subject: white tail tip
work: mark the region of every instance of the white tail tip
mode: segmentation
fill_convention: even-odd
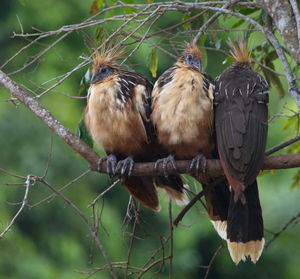
[[[237,265],[241,260],[245,261],[247,257],[251,257],[250,258],[253,263],[256,263],[260,257],[264,247],[265,241],[263,237],[261,240],[251,241],[245,243],[239,242],[232,242],[228,240],[227,239],[228,248],[230,255],[232,259],[235,263]]]
[[[172,199],[176,201],[177,205],[184,206],[188,204],[190,200],[189,199],[187,193],[185,189],[183,189],[183,192],[180,192],[170,187],[163,187],[163,188],[167,193],[170,197]],[[186,184],[183,184],[184,188],[188,188],[190,187]]]
[[[222,239],[227,240],[227,221],[215,221],[211,220],[212,223],[215,229],[219,235]]]

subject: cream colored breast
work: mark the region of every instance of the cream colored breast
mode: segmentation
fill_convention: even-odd
[[[153,114],[154,122],[159,123],[158,128],[160,134],[169,134],[168,138],[169,144],[179,144],[185,142],[190,142],[199,137],[200,130],[204,128],[208,129],[208,122],[212,122],[212,98],[205,93],[202,88],[202,78],[201,74],[195,71],[187,69],[177,69],[174,75],[174,82],[170,83],[163,87],[157,98]]]
[[[123,102],[116,97],[117,88],[118,84],[108,82],[100,85],[91,85],[90,92],[85,118],[88,129],[94,140],[97,144],[102,146],[109,151],[117,151],[125,153],[128,151],[129,153],[140,148],[142,142],[146,140],[144,128],[141,124],[140,114],[133,110],[133,107],[130,102]]]

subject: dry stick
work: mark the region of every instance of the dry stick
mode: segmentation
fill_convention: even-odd
[[[213,263],[214,263],[214,262],[216,258],[219,254],[222,248],[223,248],[223,244],[221,244],[217,249],[214,254],[210,261],[208,266],[202,267],[204,268],[208,269],[207,270],[205,274],[204,279],[207,279]]]
[[[296,135],[298,136],[293,137],[290,139],[271,148],[265,152],[266,157],[267,156],[271,154],[288,146],[300,140],[300,134]]]
[[[22,203],[19,209],[9,224],[0,235],[0,239],[4,237],[4,236],[10,229],[19,215],[20,215],[28,201],[28,198],[29,190],[32,180],[33,177],[30,175],[28,175],[26,180],[24,184],[26,188],[25,187],[25,191]]]
[[[87,65],[91,62],[90,59],[91,56],[84,61],[77,65],[74,69],[63,75],[63,77],[56,83],[47,89],[37,96],[37,98],[38,98],[49,92],[53,89],[59,85],[76,71]],[[135,13],[131,18],[127,20],[116,29],[98,48],[98,49],[102,47],[114,37],[121,29],[127,25],[137,17],[142,14],[148,8],[146,8],[138,13]],[[120,42],[114,47],[120,46],[122,42],[129,38],[129,37],[146,23],[146,20],[139,25],[135,29],[135,30]],[[151,13],[147,18],[148,20],[152,17],[155,16],[155,13]]]
[[[98,200],[104,196],[104,195],[118,184],[120,180],[119,179],[117,180],[106,189],[95,198],[87,207],[89,208],[95,205]]]
[[[291,4],[294,15],[295,16],[296,24],[298,32],[298,42],[300,48],[300,13],[298,8],[297,1],[295,0],[289,0],[290,4]]]
[[[132,253],[133,243],[134,243],[136,230],[138,218],[138,213],[137,215],[136,213],[135,218],[131,234],[131,237],[129,246],[127,256],[126,268],[125,275],[125,279],[127,279],[128,278],[128,274],[130,261],[131,253]]]
[[[2,168],[0,168],[0,171],[10,176],[16,177],[17,178],[24,179],[27,177],[25,176],[21,176],[13,173]]]
[[[196,195],[182,210],[177,216],[173,222],[173,223],[174,226],[178,226],[179,223],[190,209],[192,208],[197,201],[199,201],[202,196],[203,196],[225,178],[222,178],[224,177],[220,178],[219,178],[212,183],[207,187]]]
[[[300,211],[296,216],[292,217],[282,228],[281,230],[273,234],[273,236],[269,241],[266,245],[265,243],[265,248],[268,248],[271,243],[284,231],[293,223],[295,223],[299,221],[300,219]]]
[[[47,181],[40,177],[36,176],[34,178],[35,180],[40,182],[46,186],[58,196],[64,200],[81,218],[88,228],[90,232],[90,234],[94,239],[96,243],[99,250],[103,256],[107,264],[111,274],[114,279],[118,279],[113,268],[112,263],[100,239],[95,230],[95,227],[91,224],[87,218],[75,204],[68,198],[49,184]]]
[[[169,202],[169,209],[168,207],[169,215],[169,221],[170,239],[170,249],[169,270],[169,279],[172,279],[173,277],[173,231],[174,227],[173,226],[172,209],[172,200],[170,197]]]
[[[56,45],[71,33],[73,31],[70,31],[64,34],[58,39],[51,44],[46,48],[43,50],[38,54],[29,62],[25,64],[20,68],[19,69],[8,74],[9,75],[13,75],[27,68],[33,64],[36,61],[40,58]]]
[[[0,70],[0,83],[9,90],[12,95],[20,101],[48,126],[51,130],[67,143],[73,150],[77,152],[90,164],[91,170],[96,171],[97,169],[97,163],[99,159],[99,155],[61,124],[51,113],[41,106],[39,102],[32,97],[4,73]],[[287,154],[283,155],[266,157],[264,161],[263,169],[283,169],[300,167],[300,154]],[[155,167],[155,162],[149,163],[136,163],[133,171],[133,175],[138,176],[153,176],[161,174],[163,170],[159,169],[159,174]],[[207,174],[214,176],[218,176],[223,174],[222,168],[220,164],[219,160],[207,160]],[[187,171],[190,161],[177,161],[176,163],[177,171],[172,168],[172,166],[167,166],[167,170],[171,173],[187,173]],[[100,171],[106,174],[106,166],[104,163]]]
[[[205,24],[203,24],[196,35],[193,40],[193,44],[195,44],[196,45],[198,41],[205,31],[206,31],[210,24],[212,24],[222,13],[223,12],[219,11],[214,14],[214,15],[209,18]],[[224,9],[228,8],[232,6],[237,2],[240,0],[231,0],[233,1],[228,1],[224,6],[223,4],[222,9]]]
[[[82,173],[78,176],[70,181],[56,191],[62,192],[60,191],[62,191],[68,187],[72,184],[76,182],[87,174],[92,170],[88,169]],[[53,193],[48,196],[37,202],[31,205],[28,205],[28,206],[31,210],[32,208],[37,206],[57,195],[54,193]],[[45,178],[45,176],[41,176],[44,178]]]
[[[139,275],[137,278],[138,279],[142,278],[143,275],[147,272],[153,267],[158,264],[167,260],[170,259],[170,256],[166,256],[166,257],[159,259],[154,262],[144,269],[143,270]]]

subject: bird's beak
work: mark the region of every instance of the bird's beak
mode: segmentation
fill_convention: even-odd
[[[101,74],[97,72],[92,75],[91,84],[94,84],[101,80]]]
[[[194,59],[190,62],[192,62],[191,65],[193,67],[199,71],[203,70],[202,69],[201,65],[201,61],[198,59]]]

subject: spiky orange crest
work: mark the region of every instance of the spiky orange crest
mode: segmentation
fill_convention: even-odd
[[[93,63],[92,72],[94,73],[102,66],[108,66],[114,68],[119,68],[119,63],[118,65],[117,60],[121,58],[123,54],[123,51],[116,47],[112,46],[106,47],[105,46],[99,50],[95,50],[93,54]]]
[[[240,40],[240,41],[232,43],[229,44],[231,48],[230,55],[239,63],[244,63],[251,64],[251,54],[249,49],[248,48],[248,42],[245,40]]]
[[[202,54],[201,53],[197,46],[193,44],[187,44],[185,49],[183,53],[179,58],[179,60],[181,63],[188,54],[193,54],[193,56],[197,59],[201,59]]]

